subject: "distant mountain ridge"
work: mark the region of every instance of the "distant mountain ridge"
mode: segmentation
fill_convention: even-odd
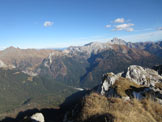
[[[66,49],[67,52],[71,52],[72,53],[81,51],[79,52],[87,52],[88,54],[95,53],[96,53],[105,49],[108,49],[113,48],[112,45],[124,45],[130,48],[134,48],[144,50],[149,52],[158,56],[162,56],[161,54],[162,50],[162,41],[152,42],[137,42],[133,43],[131,42],[127,42],[121,39],[115,38],[113,38],[113,39],[107,42],[93,42],[86,44],[83,46],[73,46]]]
[[[130,65],[136,64],[150,67],[156,64],[161,64],[162,60],[162,41],[156,42],[143,42],[135,43],[127,42],[121,39],[115,38],[110,41],[104,43],[98,42],[93,42],[86,44],[83,46],[72,46],[67,48],[63,50],[43,49],[38,50],[34,49],[22,49],[18,48],[10,47],[0,52],[0,67],[6,68],[10,68],[10,69],[14,68],[18,69],[27,74],[33,76],[39,75],[43,77],[45,76],[60,82],[66,83],[66,84],[70,85],[86,87],[92,87],[97,83],[103,72],[112,71],[116,73],[122,71]],[[91,82],[94,82],[93,86]]]
[[[97,84],[103,72],[105,72],[112,71],[116,73],[121,71],[128,67],[130,65],[136,64],[148,67],[151,67],[156,64],[160,64],[162,61],[161,56],[157,55],[157,56],[147,51],[139,48],[134,48],[127,45],[131,43],[124,42],[126,41],[120,39],[114,38],[112,41],[104,43],[94,42],[87,44],[83,46],[73,46],[68,48],[63,51],[63,55],[59,56],[57,56],[54,54],[49,57],[46,59],[44,61],[38,69],[39,73],[43,76],[46,76],[50,74],[51,77],[58,81],[64,82],[65,83],[69,85],[81,85],[81,87],[92,87]],[[159,51],[161,47],[159,44]]]
[[[0,67],[11,68],[9,69],[15,68],[19,69],[25,72],[29,72],[28,73],[31,71],[34,71],[35,68],[42,63],[43,59],[47,57],[52,53],[58,54],[60,52],[58,51],[46,49],[37,50],[35,49],[22,49],[13,47],[9,47],[4,50],[0,51]]]

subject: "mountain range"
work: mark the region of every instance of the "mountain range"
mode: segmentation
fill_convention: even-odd
[[[83,46],[72,46],[67,48],[63,50],[41,49],[40,50],[34,49],[22,49],[10,47],[0,52],[0,67],[5,68],[13,69],[17,69],[31,76],[36,76],[47,77],[53,80],[72,86],[82,87],[87,88],[91,88],[98,84],[99,79],[103,73],[111,71],[116,73],[121,71],[125,69],[130,65],[135,64],[143,66],[151,67],[157,64],[161,64],[162,60],[162,41],[154,42],[143,42],[135,43],[127,42],[121,39],[115,38],[110,41],[104,43],[98,42],[92,42]]]
[[[106,72],[111,72],[118,73],[127,69],[131,65],[139,65],[144,67],[155,68],[156,70],[156,65],[162,64],[162,41],[154,42],[142,42],[136,43],[126,42],[121,39],[115,38],[110,41],[105,43],[97,42],[93,42],[86,44],[83,46],[73,46],[66,48],[62,50],[44,49],[23,49],[12,47],[10,47],[0,51],[0,82],[1,86],[0,93],[0,99],[4,99],[0,103],[0,113],[9,112],[17,108],[39,106],[51,105],[56,107],[64,101],[66,97],[72,94],[78,90],[86,89],[90,89],[94,87],[100,83],[102,75]],[[161,70],[158,71],[161,72]]]

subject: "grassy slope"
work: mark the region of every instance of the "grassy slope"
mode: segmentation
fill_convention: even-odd
[[[75,116],[76,121],[84,122],[82,121],[86,122],[90,121],[97,122],[97,120],[100,116],[100,122],[103,118],[104,121],[102,122],[108,122],[106,121],[112,120],[116,122],[138,122],[136,121],[143,122],[154,122],[158,121],[160,122],[162,119],[162,107],[161,105],[150,100],[147,100],[145,99],[141,101],[135,100],[137,99],[133,99],[130,101],[123,101],[122,99],[118,98],[107,98],[103,96],[99,95],[95,93],[93,93],[88,96],[85,97],[85,98],[82,102],[79,112],[76,117]]]
[[[129,100],[131,101],[127,101],[125,100],[120,98],[116,98],[112,97],[113,98],[108,98],[104,96],[92,92],[91,94],[84,97],[80,103],[76,106],[74,110],[76,112],[73,112],[69,114],[68,115],[69,120],[74,120],[77,122],[92,122],[90,121],[96,122],[100,121],[101,122],[108,122],[106,121],[113,122],[138,122],[136,121],[143,122],[156,122],[156,121],[160,122],[162,119],[162,106],[156,102],[152,101],[149,97],[145,97],[147,98],[141,100],[133,99]],[[120,97],[131,96],[132,94],[132,89],[133,91],[137,90],[141,90],[146,87],[139,85],[133,82],[128,79],[122,77],[118,79],[112,87],[115,91],[116,94]],[[158,84],[157,86],[161,86],[161,83],[160,85]]]

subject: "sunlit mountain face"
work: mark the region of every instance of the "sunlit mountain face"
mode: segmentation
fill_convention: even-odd
[[[162,115],[161,111],[162,85],[161,71],[162,61],[162,0],[154,0],[137,0],[133,1],[127,0],[123,1],[119,0],[104,0],[100,1],[96,0],[72,0],[68,1],[48,0],[29,0],[25,1],[15,0],[0,0],[0,93],[0,121],[5,122],[29,122],[33,121],[42,122],[92,122],[101,122],[121,120],[122,121],[159,121]],[[118,115],[117,107],[122,110],[122,114]],[[125,115],[125,113],[132,113],[132,115]],[[130,110],[138,110],[134,113]],[[122,108],[123,104],[127,108]]]

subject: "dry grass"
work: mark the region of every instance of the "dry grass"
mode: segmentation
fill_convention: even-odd
[[[117,81],[116,79],[115,85],[114,83],[113,88],[115,88],[118,95],[122,97],[123,97],[127,96],[126,91],[133,88],[132,87],[132,86],[136,88],[140,88],[141,86],[133,82],[128,79],[120,77]]]
[[[145,110],[149,112],[156,120],[156,121],[161,122],[162,122],[162,105],[159,104],[150,100],[147,100],[145,99],[141,101],[142,104]]]
[[[161,91],[162,89],[162,82],[158,83],[157,84],[156,82],[155,87],[160,89]]]
[[[129,101],[123,101],[122,99],[118,98],[107,98],[96,93],[93,93],[88,96],[86,96],[83,102],[82,108],[79,116],[79,120],[81,121],[85,121],[92,117],[96,115],[103,115],[108,114],[113,116],[114,118],[114,122],[155,122],[159,121],[158,122],[162,121],[162,107],[161,105],[150,100],[145,100],[139,101],[135,99],[133,99]]]
[[[84,105],[82,106],[84,106],[81,113],[82,113],[81,118],[82,119],[84,120],[92,116],[93,115],[100,114],[104,114],[105,104],[107,107],[108,101],[107,103],[107,98],[99,95],[95,93],[91,94],[91,95],[86,97],[83,102]]]

